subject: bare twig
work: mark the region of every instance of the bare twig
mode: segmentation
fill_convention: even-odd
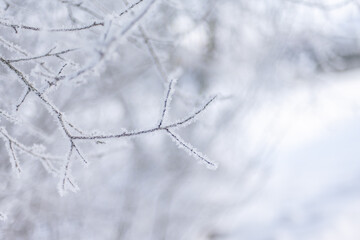
[[[64,64],[59,71],[57,75],[57,76],[61,76],[60,75],[65,67],[68,65],[66,64]]]
[[[139,4],[145,0],[138,0],[138,1],[134,3],[129,6],[127,6],[127,9],[122,12],[118,15],[120,17],[127,13]]]

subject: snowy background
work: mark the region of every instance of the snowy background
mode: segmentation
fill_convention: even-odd
[[[1,0],[0,5],[0,57],[5,60],[0,63],[0,239],[67,239],[236,240],[240,239],[259,240],[335,239],[356,240],[360,238],[360,161],[360,43],[360,5],[358,1],[322,0],[224,1],[206,0],[74,1],[39,1]],[[170,79],[176,79],[172,100],[164,120],[165,124],[177,122],[203,106],[212,96],[218,96],[190,125],[172,130],[218,166],[216,170],[208,169],[202,160],[182,150],[164,130],[129,138],[109,139],[98,141],[76,141],[76,145],[88,164],[77,154],[72,154],[69,172],[79,187],[79,191],[70,187],[61,189],[69,149],[69,140],[53,111],[31,90],[29,95],[22,79],[8,64],[16,68],[64,115],[64,119],[82,130],[81,134],[67,125],[74,136],[107,135],[153,128],[158,125]],[[42,156],[48,156],[56,171],[50,171],[35,157],[16,144]],[[45,56],[42,55],[74,49],[64,54]],[[14,163],[14,155],[22,169],[20,175]],[[35,59],[7,62],[36,56],[42,56]],[[8,147],[11,140],[14,147],[13,151]]]

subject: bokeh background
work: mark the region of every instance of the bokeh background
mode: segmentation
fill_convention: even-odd
[[[0,223],[0,239],[67,239],[236,240],[241,239],[258,240],[269,239],[284,240],[303,239],[330,240],[334,239],[355,240],[360,239],[360,174],[360,111],[360,40],[360,2],[342,0],[260,0],[254,1],[232,0],[158,0],[138,23],[124,37],[119,37],[103,61],[81,77],[66,81],[48,94],[48,98],[65,113],[68,119],[86,132],[118,133],[125,129],[146,129],[157,124],[161,112],[166,84],[141,31],[143,29],[166,75],[178,79],[167,123],[185,117],[212,96],[218,95],[217,100],[192,124],[175,132],[220,165],[216,171],[209,170],[181,149],[165,134],[160,132],[127,139],[106,140],[104,145],[83,141],[79,147],[91,164],[86,166],[74,158],[72,173],[81,190],[61,197],[56,187],[60,178],[51,176],[34,157],[18,152],[23,171],[19,177],[12,170],[5,142],[0,144],[0,212],[8,218]],[[107,33],[114,37],[148,6],[149,0],[144,0],[122,17],[113,17],[137,1],[94,0],[90,1],[2,0],[0,21],[50,28],[84,25],[96,21],[113,21]],[[18,111],[14,108],[26,89],[17,81],[16,76],[2,65],[0,69],[0,109],[17,118],[16,123],[0,114],[0,125],[22,144],[44,148],[46,153],[63,156],[67,153],[67,142],[53,117],[35,96],[29,95]],[[41,59],[50,68],[57,72],[64,62],[71,63],[62,71],[66,76],[93,62],[107,26],[75,32],[18,31],[0,24],[0,52],[2,57],[9,59],[21,58],[21,50],[31,56],[44,54],[56,45],[58,50],[76,48],[80,50],[64,55],[64,59],[52,58]],[[40,88],[47,85],[38,61],[16,64]]]

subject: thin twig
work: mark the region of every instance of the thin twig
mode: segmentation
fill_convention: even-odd
[[[138,1],[134,3],[127,7],[127,9],[122,12],[118,15],[120,17],[129,12],[129,10],[133,9],[135,7],[142,2],[144,1],[142,0],[138,0]]]
[[[30,87],[29,89],[28,87],[26,92],[20,101],[16,106],[16,111],[18,111],[20,107],[23,103],[28,95],[31,91]]]
[[[9,143],[9,148],[11,152],[13,161],[14,168],[17,170],[19,174],[21,173],[21,169],[19,163],[19,162],[14,151],[13,144],[12,146],[12,141],[9,140],[8,145]]]
[[[52,156],[48,155],[41,154],[34,151],[31,148],[27,147],[19,142],[15,139],[10,136],[9,135],[3,127],[0,128],[0,134],[1,132],[2,136],[6,138],[8,142],[9,141],[13,143],[12,144],[22,151],[40,160],[44,167],[51,173],[55,175],[58,175],[59,172],[58,171],[53,165],[50,161],[51,160],[61,160],[61,157]]]
[[[40,99],[45,106],[46,106],[56,115],[61,127],[71,144],[71,152],[75,146],[76,149],[76,146],[74,142],[73,143],[73,138],[67,129],[65,125],[66,120],[64,120],[63,113],[54,106],[51,102],[47,100],[39,90],[28,80],[26,78],[22,72],[21,72],[10,63],[1,57],[0,56],[0,61],[13,71],[26,86]]]
[[[161,127],[164,119],[165,117],[165,115],[168,109],[168,105],[170,104],[172,92],[173,90],[172,91],[172,86],[174,82],[174,79],[172,79],[169,83],[168,89],[166,95],[165,99],[162,113],[160,121],[158,127]]]
[[[164,67],[161,63],[153,45],[152,44],[145,30],[141,24],[139,24],[138,28],[141,35],[147,47],[151,57],[161,77],[164,82],[166,82],[168,81],[168,77],[166,71]],[[123,1],[127,7],[129,4],[127,0],[123,0]],[[135,15],[134,11],[131,11],[131,15]]]
[[[19,120],[15,119],[17,118],[13,116],[3,110],[0,109],[0,115],[1,115],[9,121],[12,122],[16,122]]]
[[[118,134],[102,135],[82,136],[73,136],[71,137],[75,140],[79,139],[80,140],[86,140],[90,139],[94,140],[105,139],[113,139],[127,137],[131,137],[149,133],[153,133],[153,132],[165,130],[173,128],[177,128],[182,126],[186,124],[190,121],[194,119],[199,114],[204,111],[215,98],[216,97],[213,97],[201,108],[195,112],[195,113],[183,120],[178,122],[173,123],[169,125],[159,127],[159,126],[153,128],[145,129],[147,130],[131,131],[126,131],[122,133]]]
[[[120,33],[112,38],[106,43],[104,48],[100,52],[97,48],[96,51],[97,55],[98,53],[98,59],[94,62],[91,63],[87,66],[83,68],[72,74],[65,79],[69,80],[72,80],[92,70],[93,69],[103,61],[106,57],[106,51],[107,51],[113,47],[118,41],[118,39],[122,37],[130,31],[146,14],[152,6],[156,1],[157,0],[151,0],[149,3],[138,16],[137,16],[128,24],[120,31]]]
[[[214,168],[218,167],[217,166],[216,164],[208,160],[204,155],[200,153],[193,147],[189,144],[184,142],[180,137],[176,135],[168,129],[165,130],[169,133],[169,134],[179,145],[181,147],[188,151],[190,154],[195,156],[202,161],[208,165],[209,165]]]
[[[52,54],[50,50],[48,53],[41,55],[32,57],[16,59],[10,60],[6,60],[10,63],[25,61],[29,61],[42,58],[54,56],[60,56],[60,55],[68,53],[74,51],[79,50],[77,49],[68,49],[66,50],[53,53]]]
[[[27,25],[17,24],[0,21],[0,25],[6,26],[14,29],[15,33],[18,33],[18,29],[21,29],[34,31],[38,31],[59,32],[70,32],[86,30],[95,27],[100,26],[104,26],[104,22],[94,22],[94,23],[83,26],[77,27],[55,28],[51,28],[49,29],[31,26]],[[127,13],[130,10],[135,7],[142,2],[144,0],[140,0],[130,6],[118,15],[120,17]],[[76,6],[80,8],[80,5]],[[94,12],[90,14],[94,15]],[[85,8],[82,9],[85,10]]]
[[[196,116],[206,109],[216,98],[218,96],[215,96],[211,98],[202,108],[198,110],[193,114],[183,120],[173,124],[167,126],[166,128],[172,128],[176,127],[181,126],[191,121],[196,118]]]
[[[66,180],[68,177],[68,173],[70,166],[71,158],[74,147],[74,144],[72,143],[66,159],[67,159],[64,166],[64,172],[62,177],[62,181],[61,181],[62,183],[61,187],[62,193],[65,193],[66,189],[65,188],[66,184]]]
[[[70,32],[86,30],[95,27],[100,26],[104,26],[104,23],[102,22],[94,22],[94,23],[83,26],[78,27],[58,28],[51,28],[49,29],[24,25],[9,23],[0,21],[0,25],[2,25],[8,27],[13,28],[16,33],[18,33],[18,29],[30,30],[34,31],[38,31],[57,32]]]
[[[166,72],[165,68],[161,62],[157,53],[156,53],[155,49],[150,40],[145,30],[142,26],[143,25],[139,25],[138,29],[139,29],[141,35],[147,47],[151,57],[161,77],[164,82],[167,82],[168,77]]]

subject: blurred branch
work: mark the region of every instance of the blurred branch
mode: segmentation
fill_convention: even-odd
[[[340,8],[345,7],[350,4],[355,2],[353,1],[355,0],[347,0],[333,4],[323,4],[316,2],[305,1],[299,0],[286,0],[286,1],[291,3],[298,4],[309,7],[314,8],[316,8],[327,11],[331,11],[336,10]]]
[[[70,1],[64,0],[59,0],[63,3],[67,4],[72,7],[75,7],[91,15],[96,18],[101,19],[102,19],[102,16],[101,16],[94,11],[89,8],[83,6],[83,2],[78,3],[74,3]],[[127,4],[127,8],[117,15],[120,17],[124,15],[141,3],[145,0],[138,0],[138,1],[128,6]]]
[[[8,120],[12,122],[16,122],[18,120],[13,116],[12,116],[8,113],[1,109],[0,110],[0,115],[1,115],[7,119]]]
[[[0,220],[2,221],[6,221],[7,217],[4,213],[0,212]]]
[[[168,77],[166,71],[164,67],[161,63],[153,45],[152,44],[144,28],[141,24],[139,24],[138,29],[141,35],[141,36],[145,43],[147,47],[151,57],[161,77],[164,82],[166,82],[168,81]],[[123,0],[123,1],[127,7],[129,3],[127,0]],[[133,11],[130,12],[132,13],[130,14],[135,15]]]
[[[126,25],[120,32],[120,33],[108,40],[106,39],[105,38],[102,44],[103,45],[101,50],[97,49],[95,49],[95,51],[98,55],[95,60],[88,65],[72,74],[65,79],[70,80],[72,80],[92,70],[104,60],[106,56],[106,52],[114,46],[117,41],[131,30],[147,13],[155,2],[157,1],[155,0],[151,0],[148,4],[138,16],[134,17],[131,22]]]

